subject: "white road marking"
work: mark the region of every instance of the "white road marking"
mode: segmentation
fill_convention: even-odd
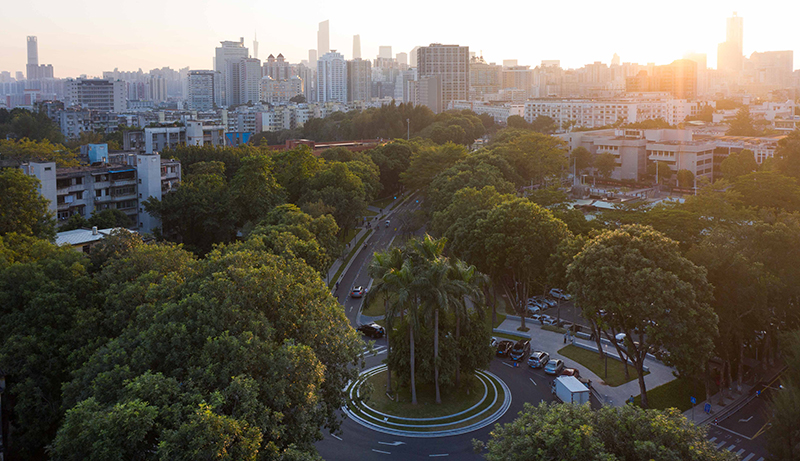
[[[751,416],[745,419],[739,419],[739,422],[749,422],[752,418],[754,416]]]
[[[450,455],[448,454],[444,453],[446,454],[432,454],[428,456],[430,457],[445,457]]]
[[[716,445],[716,448],[719,449],[724,445],[726,444],[726,441],[723,441]]]
[[[735,445],[731,444],[733,445],[730,445],[727,449],[728,451],[732,451],[735,447],[736,449]]]
[[[505,365],[509,367],[514,368],[513,365],[508,364],[507,362],[501,362]]]
[[[741,454],[746,450],[744,449],[740,449],[736,454],[737,456],[741,456]]]
[[[750,453],[747,457],[745,457],[743,461],[748,461],[756,455],[754,453]]]
[[[380,450],[372,449],[373,453],[374,452],[385,454],[391,454],[391,452],[384,451]]]
[[[538,386],[535,381],[531,378],[529,378],[530,380],[533,384]]]
[[[342,439],[336,435],[335,434],[331,434],[331,436],[340,441],[342,441]]]
[[[379,442],[381,441],[377,442],[380,444],[393,446],[397,446],[405,444],[406,443],[401,441],[389,442]]]
[[[709,439],[710,442],[714,442],[717,438],[715,437],[713,437]]]

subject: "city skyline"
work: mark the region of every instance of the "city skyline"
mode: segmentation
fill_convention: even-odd
[[[552,5],[510,4],[501,9],[480,13],[481,22],[474,22],[474,13],[445,11],[444,7],[413,1],[408,3],[407,13],[392,10],[353,14],[347,9],[315,2],[303,11],[314,11],[314,16],[300,17],[286,6],[270,7],[269,18],[281,17],[281,22],[258,23],[258,18],[265,17],[267,7],[238,1],[230,3],[209,2],[201,9],[179,1],[164,5],[146,0],[139,4],[139,12],[158,5],[162,15],[147,19],[153,30],[142,34],[143,17],[112,7],[93,11],[91,24],[81,12],[100,4],[93,0],[78,1],[79,8],[49,1],[36,5],[15,4],[6,9],[9,17],[31,18],[27,21],[12,21],[0,34],[0,70],[24,71],[27,57],[26,36],[38,36],[39,61],[53,63],[56,77],[101,76],[102,72],[118,68],[125,71],[148,70],[167,66],[173,68],[212,69],[213,49],[222,41],[243,39],[251,44],[255,34],[259,34],[259,56],[281,53],[292,63],[308,58],[308,50],[316,48],[319,22],[330,21],[330,48],[351,59],[353,34],[361,36],[362,57],[374,59],[380,46],[391,46],[395,53],[408,52],[414,47],[437,43],[462,45],[491,62],[501,63],[505,59],[517,59],[521,65],[537,66],[543,59],[558,59],[564,68],[576,68],[597,61],[609,63],[614,52],[625,62],[666,64],[691,51],[707,54],[709,67],[716,67],[717,44],[726,40],[726,20],[735,10],[744,20],[744,56],[756,51],[800,50],[800,37],[793,35],[791,27],[792,10],[800,11],[800,6],[772,8],[762,3],[756,8],[746,6],[745,2],[731,2],[722,8],[677,1],[657,15],[664,31],[653,27],[653,17],[625,13],[627,2],[612,10],[584,2],[577,5],[582,14],[556,21],[542,20],[548,17],[563,18],[563,11]],[[529,11],[532,21],[508,28],[508,8],[516,8],[524,18]],[[431,13],[423,17],[413,12],[419,7],[428,9]],[[171,20],[178,14],[187,19],[179,24]],[[779,10],[787,13],[774,18],[767,13]],[[386,23],[386,13],[396,20]],[[409,33],[408,24],[413,24],[414,33]],[[446,14],[447,23],[437,20]]]

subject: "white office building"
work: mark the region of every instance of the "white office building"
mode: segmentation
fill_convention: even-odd
[[[70,79],[66,81],[65,90],[65,106],[77,105],[81,105],[83,108],[118,113],[123,112],[126,108],[126,83],[120,80],[92,79]]]
[[[317,73],[316,86],[317,102],[322,103],[331,101],[336,102],[346,103],[348,99],[347,88],[347,64],[342,54],[338,53],[334,50],[320,57],[317,62]]]
[[[221,105],[226,107],[230,105],[238,103],[239,95],[238,89],[239,83],[239,62],[248,58],[248,50],[244,45],[244,40],[242,37],[239,41],[221,41],[221,46],[215,49],[214,70],[219,72],[220,92],[220,97]]]

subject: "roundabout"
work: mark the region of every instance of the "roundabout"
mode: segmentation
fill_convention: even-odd
[[[342,408],[348,417],[362,426],[381,433],[414,438],[430,438],[460,435],[475,431],[494,423],[504,415],[511,405],[511,393],[506,384],[493,373],[486,371],[478,371],[475,376],[479,380],[483,395],[470,407],[454,413],[435,417],[415,418],[394,415],[372,408],[364,399],[366,393],[364,387],[365,383],[373,377],[386,371],[386,365],[382,364],[363,371],[356,380],[349,383],[346,389],[348,403]]]

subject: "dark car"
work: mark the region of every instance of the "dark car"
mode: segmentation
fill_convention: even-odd
[[[496,354],[499,356],[508,356],[509,353],[514,344],[512,341],[507,340],[503,340],[498,344]]]
[[[357,286],[352,289],[350,296],[353,298],[362,298],[365,293],[365,289],[361,286]]]
[[[559,359],[553,359],[546,364],[544,369],[545,373],[553,375],[559,375],[563,371],[564,367],[564,362]]]
[[[509,354],[510,358],[515,361],[524,359],[525,355],[530,352],[530,340],[519,340],[512,348]]]
[[[358,327],[357,330],[367,336],[375,338],[382,338],[385,334],[384,328],[376,323],[372,323],[368,324],[365,324]]]
[[[541,351],[535,351],[530,354],[528,361],[529,366],[533,368],[539,368],[545,366],[549,362],[550,358],[548,353]]]

